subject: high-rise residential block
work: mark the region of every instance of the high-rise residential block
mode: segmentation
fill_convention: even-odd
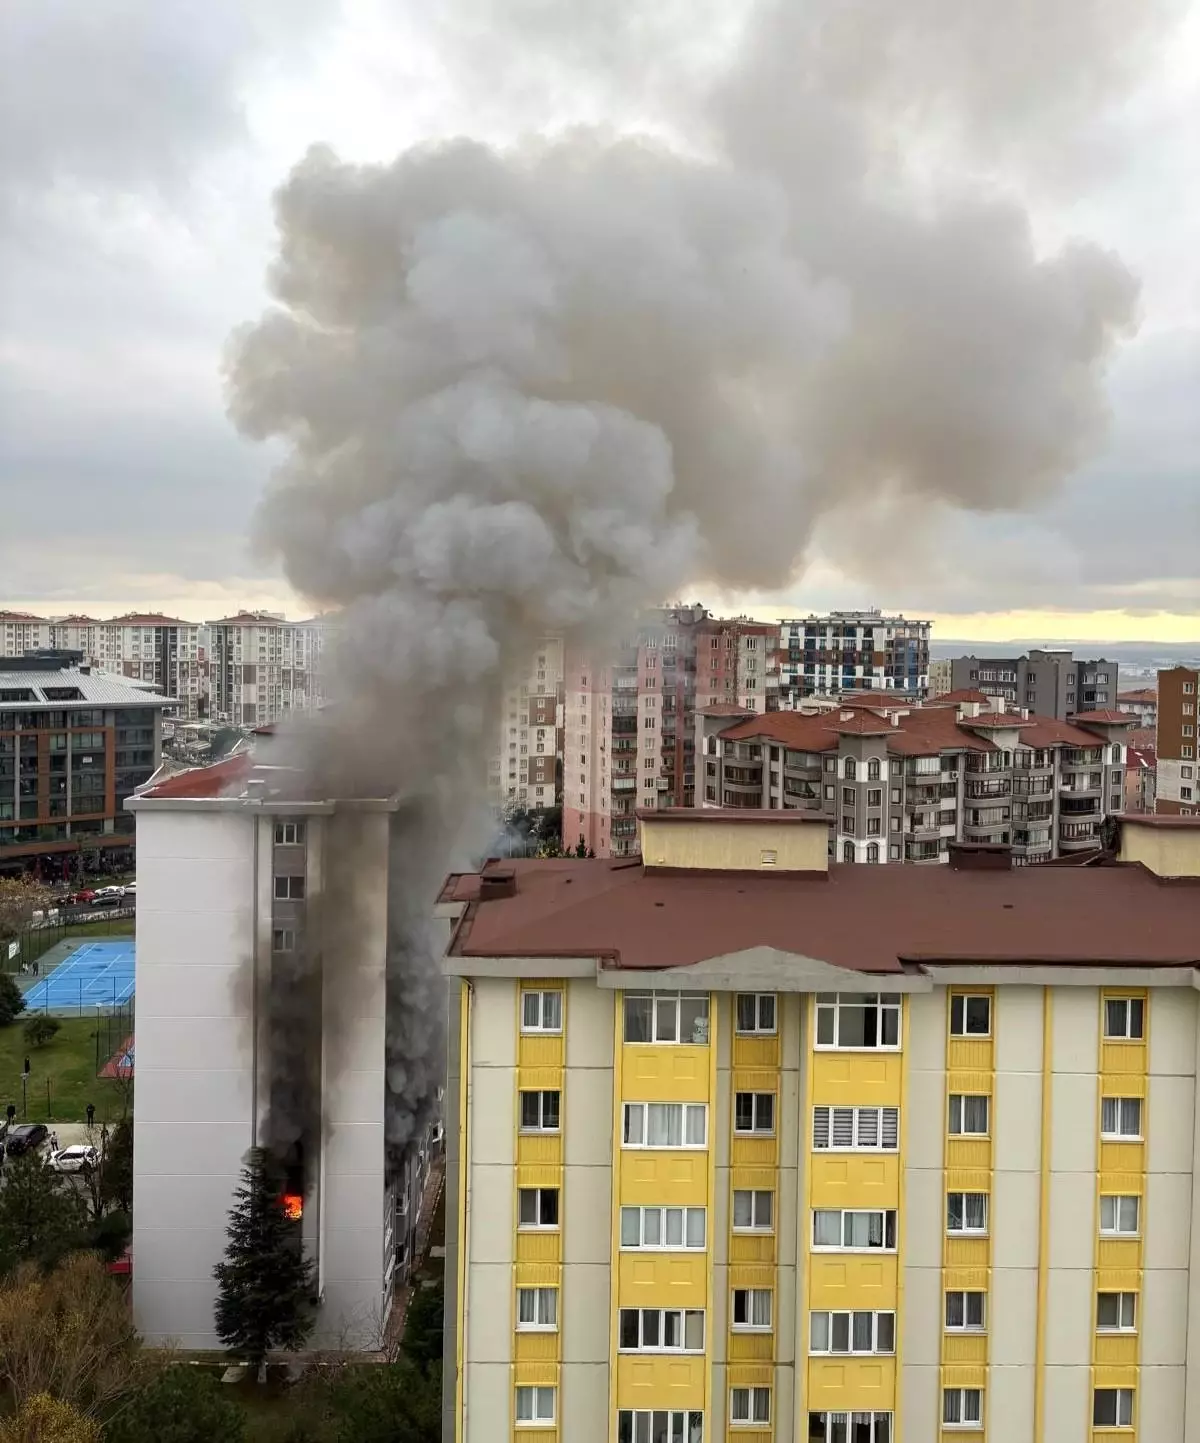
[[[1158,696],[1156,688],[1140,688],[1119,693],[1117,699],[1117,709],[1130,713],[1135,717],[1137,727],[1154,728],[1157,721]]]
[[[315,709],[322,701],[321,657],[331,625],[320,618],[290,623],[278,613],[257,612],[240,614],[207,623],[210,641],[211,715],[214,720],[237,726],[260,726],[274,722],[287,713]]]
[[[931,659],[929,665],[929,679],[928,694],[930,698],[936,698],[950,692],[953,688],[953,663],[951,659],[943,658],[941,659]]]
[[[494,806],[538,809],[554,806],[560,800],[559,782],[562,748],[563,643],[560,636],[548,635],[539,639],[526,669],[506,678],[492,751],[489,760],[488,785],[489,800]]]
[[[444,907],[456,928],[444,965],[451,981],[443,1437],[447,1443],[953,1443],[1109,1443],[1188,1438],[1200,1395],[1195,1118],[1200,1061],[1194,884],[1200,873],[1200,820],[1125,819],[1111,865],[980,871],[972,851],[941,870],[830,866],[823,828],[796,814],[663,813],[643,818],[642,865],[605,860],[496,864],[447,885]]]
[[[1101,658],[1088,660],[1075,657],[1071,651],[1031,649],[1026,655],[1006,657],[965,656],[952,660],[952,691],[973,689],[1017,707],[1026,707],[1040,715],[1063,720],[1075,713],[1115,708],[1119,688],[1118,663]]]
[[[1200,785],[1197,781],[1197,698],[1200,685],[1200,669],[1180,666],[1158,672],[1158,691],[1155,811],[1164,814],[1192,814],[1200,803]]]
[[[838,612],[779,622],[778,650],[780,706],[793,708],[807,697],[865,690],[899,691],[915,698],[924,695],[929,685],[929,642],[932,623],[871,610]]]

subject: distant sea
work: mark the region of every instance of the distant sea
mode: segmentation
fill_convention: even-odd
[[[1111,642],[1037,638],[1017,638],[1002,642],[944,638],[935,635],[931,642],[931,655],[936,658],[953,657],[970,654],[999,657],[1020,655],[1034,648],[1049,650],[1070,650],[1080,657],[1109,659],[1118,663],[1123,676],[1150,675],[1159,670],[1179,665],[1200,666],[1200,641],[1192,643],[1170,643],[1153,641]]]

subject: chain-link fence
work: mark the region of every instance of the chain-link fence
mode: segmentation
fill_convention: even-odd
[[[131,935],[128,930],[117,930],[112,925],[116,920],[135,918],[135,909],[132,905],[102,909],[78,909],[62,913],[54,919],[28,928],[17,937],[7,941],[0,941],[0,969],[11,973],[27,975],[45,954],[64,940],[73,940],[81,943],[110,937]]]

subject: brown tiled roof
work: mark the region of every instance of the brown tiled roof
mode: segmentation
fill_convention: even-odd
[[[974,703],[990,707],[992,698],[978,690],[967,688],[948,692],[929,699],[925,704],[929,706],[954,705],[961,703]]]
[[[6,610],[0,610],[0,621],[41,622],[46,622],[48,618],[28,613]]]
[[[1157,738],[1156,727],[1139,727],[1130,730],[1125,739],[1126,745],[1143,750],[1156,748]]]
[[[151,613],[142,614],[138,613],[129,613],[112,618],[107,624],[112,625],[128,625],[151,626],[159,625],[178,626],[198,625],[179,618],[169,617],[163,614]]]
[[[597,957],[618,968],[647,969],[683,966],[765,945],[849,969],[884,974],[918,962],[1195,965],[1200,961],[1196,887],[1160,883],[1152,874],[1137,866],[1031,867],[1002,871],[938,867],[831,865],[827,874],[768,876],[715,872],[664,873],[625,860],[519,859],[502,864],[517,874],[517,894],[480,902],[477,876],[460,876],[447,893],[467,905],[450,950],[466,956]],[[1163,825],[1200,825],[1200,818],[1139,818]]]
[[[170,778],[139,795],[148,798],[214,799],[226,794],[233,785],[242,782],[248,777],[253,761],[250,751],[246,751],[210,766],[192,769]]]
[[[696,709],[698,715],[718,717],[723,716],[746,716],[754,714],[752,709],[727,702],[718,702]]]
[[[1133,725],[1133,719],[1130,714],[1116,709],[1109,708],[1072,713],[1069,719],[1085,726],[1090,722],[1108,725],[1112,724]]]
[[[719,735],[726,740],[765,739],[793,749],[812,751],[836,750],[837,744],[836,728],[830,724],[835,714],[826,712],[817,714],[784,711],[756,715],[722,730]]]
[[[1121,702],[1140,704],[1148,703],[1157,704],[1157,691],[1151,688],[1118,693],[1117,700]]]
[[[1021,739],[1024,745],[1036,748],[1047,748],[1060,743],[1075,747],[1095,747],[1102,741],[1101,737],[1078,726],[1052,718],[1041,716],[1032,716],[1020,725]]]

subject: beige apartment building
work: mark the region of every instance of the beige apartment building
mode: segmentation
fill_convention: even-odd
[[[206,623],[210,639],[211,715],[214,720],[237,726],[258,726],[273,723],[288,712],[316,709],[323,700],[321,662],[331,623],[318,618],[290,623],[279,613],[257,612],[239,614]]]
[[[862,868],[827,863],[825,827],[801,813],[670,812],[642,816],[642,865],[614,860],[518,862],[448,879],[439,908],[454,927],[444,966],[451,987],[444,1439],[452,1443],[1068,1443],[1200,1443],[1200,1191],[1196,1190],[1200,820],[1130,817],[1102,865],[1011,869],[968,849],[943,869]]]
[[[500,712],[489,762],[488,781],[489,802],[495,807],[544,808],[556,805],[558,770],[562,754],[562,725],[563,643],[561,636],[548,635],[539,639],[526,668],[507,678],[500,704]]]

